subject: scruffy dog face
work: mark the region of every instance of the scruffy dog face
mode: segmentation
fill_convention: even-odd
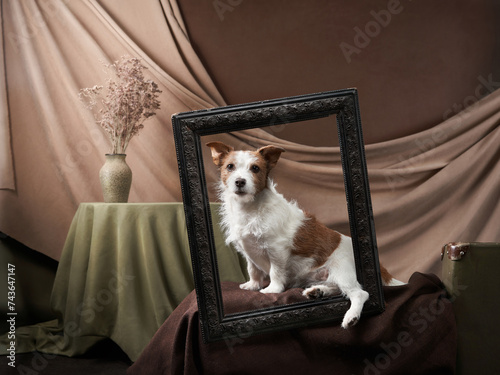
[[[224,144],[220,142],[211,142],[206,145],[211,148],[213,162],[219,167],[221,175],[221,182],[223,186],[223,190],[244,201],[250,201],[267,186],[267,180],[270,170],[276,165],[281,153],[285,151],[283,148],[272,146],[263,147],[255,151],[234,151],[233,147]]]

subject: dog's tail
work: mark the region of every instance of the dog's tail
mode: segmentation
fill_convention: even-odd
[[[394,286],[405,285],[407,284],[396,279],[388,272],[386,268],[381,265],[380,264],[380,268],[382,281],[383,286]]]
[[[405,285],[407,284],[403,282],[394,278],[393,278],[388,282],[383,281],[383,286],[394,286]]]

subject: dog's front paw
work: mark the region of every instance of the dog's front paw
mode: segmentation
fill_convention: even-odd
[[[257,281],[251,280],[247,282],[239,285],[240,289],[255,291],[259,290],[260,288],[260,283]]]
[[[262,293],[280,293],[284,291],[284,287],[277,285],[269,285],[269,286],[259,291]]]
[[[345,329],[346,329],[355,325],[358,323],[360,316],[361,315],[356,315],[356,314],[349,311],[348,310],[344,317],[341,326]]]

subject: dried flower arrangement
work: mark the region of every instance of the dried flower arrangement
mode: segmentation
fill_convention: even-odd
[[[79,99],[85,104],[88,109],[93,110],[97,123],[108,133],[111,141],[113,154],[124,154],[130,139],[142,129],[145,120],[155,115],[160,106],[158,97],[161,92],[155,82],[144,78],[143,70],[147,68],[141,64],[140,59],[123,56],[113,64],[102,64],[114,74],[114,79],[110,78],[106,79],[106,88],[97,85],[91,88],[80,89]]]

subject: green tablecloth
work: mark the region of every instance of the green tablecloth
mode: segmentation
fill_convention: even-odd
[[[183,205],[176,203],[129,204],[82,203],[76,213],[70,228],[58,268],[52,294],[51,304],[59,319],[29,327],[19,327],[16,331],[16,353],[38,350],[42,352],[72,356],[84,353],[93,345],[104,338],[110,338],[118,344],[131,359],[135,360],[167,317],[194,287]],[[235,251],[225,246],[219,227],[215,224],[214,232],[221,281],[245,282],[245,265]],[[217,208],[214,203],[211,208],[214,223],[218,223]],[[7,341],[5,335],[1,339],[1,351],[5,354]]]

